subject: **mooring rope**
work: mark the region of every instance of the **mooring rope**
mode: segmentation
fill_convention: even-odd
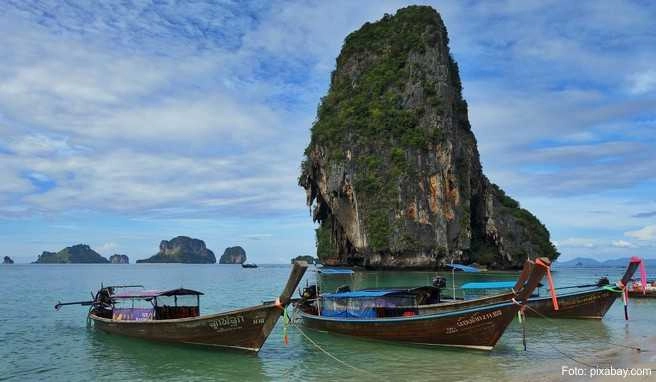
[[[643,350],[641,347],[620,344],[613,342],[600,340],[602,341],[599,341],[609,345],[612,345],[638,351],[639,352],[645,352],[650,350]],[[559,325],[556,320],[541,313],[531,306],[526,303],[526,308],[531,310],[534,313],[543,318],[549,322],[557,326]],[[566,355],[568,358],[573,359],[572,355]],[[566,354],[562,352],[556,348],[557,351],[564,355]],[[576,361],[584,365],[586,363]]]
[[[291,325],[296,329],[302,334],[302,336],[318,349],[320,351],[337,362],[352,369],[362,373],[367,374],[371,376],[377,375],[364,369],[359,368],[344,361],[340,359],[326,350],[313,340],[302,330],[296,325]]]
[[[359,372],[372,376],[377,376],[373,373],[364,369],[359,368],[344,361],[340,359],[326,350],[320,345],[312,339],[296,324],[297,320],[296,315],[296,311],[294,308],[290,321],[290,326],[294,328],[300,332],[303,337],[320,351],[332,359],[341,364]]]

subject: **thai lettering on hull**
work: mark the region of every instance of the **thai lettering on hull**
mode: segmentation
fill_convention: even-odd
[[[208,322],[208,325],[213,329],[220,332],[225,331],[233,330],[242,328],[242,323],[243,325],[244,320],[243,316],[229,316],[225,317],[221,317],[214,320]]]
[[[471,316],[467,318],[461,318],[457,321],[456,326],[452,327],[448,327],[444,330],[446,334],[453,334],[459,331],[459,329],[464,329],[479,323],[491,320],[498,317],[502,315],[502,310],[495,310],[495,311],[483,313],[476,313]]]

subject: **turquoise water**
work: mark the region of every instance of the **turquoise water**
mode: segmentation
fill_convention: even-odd
[[[281,320],[258,355],[213,351],[191,347],[159,344],[107,335],[86,327],[86,308],[78,306],[65,307],[57,313],[52,307],[58,300],[71,301],[89,299],[91,291],[97,289],[101,281],[107,284],[139,283],[149,288],[173,288],[181,286],[202,291],[201,312],[208,313],[255,304],[276,297],[286,281],[290,267],[283,265],[244,269],[238,266],[161,264],[108,265],[47,265],[17,264],[0,267],[0,351],[0,380],[64,380],[69,381],[116,380],[247,380],[258,381],[281,380],[460,380],[497,381],[526,378],[537,368],[559,380],[561,365],[577,365],[562,352],[586,363],[611,362],[618,367],[627,362],[656,363],[656,332],[654,324],[656,300],[630,301],[630,322],[624,322],[621,302],[617,301],[603,321],[557,320],[528,319],[528,351],[523,352],[520,326],[515,322],[510,326],[495,349],[490,353],[417,347],[355,339],[304,330],[305,334],[325,351],[320,350],[293,327],[289,327],[289,343],[286,347],[282,342],[283,325]],[[429,283],[435,272],[359,272],[351,277],[337,276],[322,280],[326,290],[346,283],[358,288],[380,286],[411,286]],[[593,282],[604,275],[616,280],[624,272],[621,268],[603,269],[563,269],[553,272],[558,286]],[[468,281],[512,279],[513,274],[457,274],[456,284]],[[636,345],[652,351],[640,353],[612,345],[608,342]],[[329,357],[326,352],[357,368],[352,368]],[[306,278],[313,282],[317,273],[309,271]]]

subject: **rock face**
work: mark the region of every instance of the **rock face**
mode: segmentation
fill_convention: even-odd
[[[14,261],[8,256],[4,256],[3,263],[4,264],[14,264]]]
[[[137,260],[137,263],[186,263],[209,264],[216,263],[216,259],[214,254],[211,250],[207,249],[204,241],[184,236],[178,236],[169,241],[162,240],[159,247],[160,249],[158,253],[147,259]]]
[[[347,37],[332,74],[329,92],[321,101],[301,169],[299,184],[306,190],[308,206],[313,207],[313,219],[321,224],[317,230],[317,254],[324,265],[357,265],[372,268],[436,268],[453,261],[479,264],[498,269],[518,268],[527,257],[545,256],[554,259],[559,255],[549,239],[549,231],[537,219],[483,175],[475,138],[468,120],[467,102],[463,99],[458,67],[449,52],[447,31],[440,16],[434,9],[423,5],[400,9],[394,16],[386,15],[376,23],[367,23]]]
[[[109,262],[113,264],[129,264],[129,258],[127,255],[119,254],[115,254],[111,256],[110,255]]]
[[[234,247],[230,247],[226,248],[223,254],[220,258],[219,263],[222,264],[242,264],[246,262],[246,253],[244,249],[240,246],[236,246]]]
[[[34,263],[109,263],[109,261],[87,245],[83,244],[80,244],[69,247],[67,247],[58,252],[52,252],[44,251]]]

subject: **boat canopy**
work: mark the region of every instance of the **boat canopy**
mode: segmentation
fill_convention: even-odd
[[[344,292],[327,294],[323,294],[322,297],[325,299],[348,299],[369,298],[373,298],[386,296],[402,292],[406,292],[405,290],[393,289],[385,289],[383,290],[361,290]]]
[[[319,273],[329,275],[351,275],[355,272],[351,269],[344,269],[326,268],[322,268],[318,270]]]
[[[466,283],[461,286],[461,289],[509,289],[514,287],[516,282],[514,281],[494,281],[492,282],[472,282]]]
[[[182,288],[178,288],[176,289],[163,291],[159,290],[126,290],[112,295],[113,298],[150,298],[164,296],[179,296],[194,295],[196,296],[203,295],[203,293],[198,291]]]
[[[476,272],[480,272],[480,269],[475,267],[452,263],[447,265],[448,266],[455,270],[459,270],[461,271],[473,273]]]
[[[322,295],[320,316],[358,319],[375,318],[386,314],[385,311],[392,312],[396,315],[403,314],[395,311],[399,310],[404,311],[409,307],[416,307],[416,296],[406,290],[400,289],[386,289],[382,290],[363,290],[329,294]]]

